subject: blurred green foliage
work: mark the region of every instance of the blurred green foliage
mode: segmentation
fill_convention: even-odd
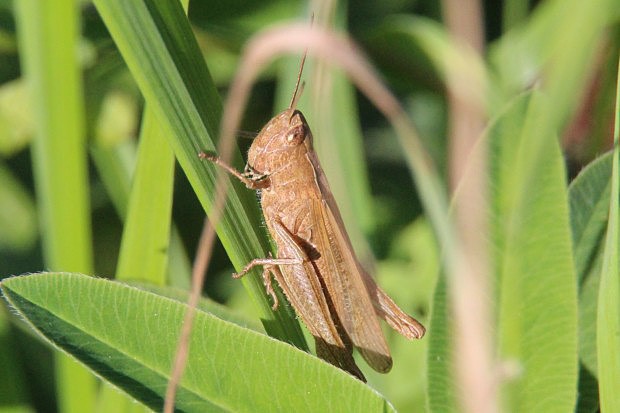
[[[130,71],[95,6],[87,1],[76,1],[74,15],[81,29],[74,48],[63,51],[77,60],[66,60],[67,74],[77,68],[80,80],[57,78],[49,90],[62,103],[66,88],[77,87],[80,106],[76,112],[57,106],[66,123],[81,125],[88,167],[79,178],[87,184],[88,223],[80,224],[85,230],[92,223],[92,240],[79,243],[94,259],[94,269],[54,268],[43,241],[48,235],[42,214],[44,199],[33,142],[37,131],[47,130],[40,113],[49,97],[25,78],[25,37],[41,33],[19,34],[16,2],[25,1],[35,8],[40,0],[0,1],[0,277],[48,270],[79,271],[102,277],[126,278],[142,264],[130,248],[141,248],[140,236],[162,241],[150,250],[158,258],[147,274],[135,274],[138,279],[185,288],[189,285],[189,269],[205,213],[188,172],[174,166],[167,146],[160,175],[137,185],[140,163],[160,162],[146,153],[166,140],[148,142],[142,135],[153,120],[142,83]],[[529,166],[557,162],[562,158],[548,139],[558,138],[566,163],[557,166],[571,182],[578,172],[611,146],[620,31],[620,5],[612,1],[509,1],[501,2],[484,1],[486,53],[482,58],[490,90],[490,116],[504,126],[512,120],[505,113],[519,95],[535,87],[548,99],[535,107],[541,123],[531,124],[533,116],[506,129],[498,140],[510,138],[515,130],[540,133],[518,156],[541,156],[528,165],[514,161],[514,170],[500,172],[492,178],[503,191],[497,202],[528,196]],[[450,374],[427,364],[427,350],[438,357],[449,355],[450,321],[442,283],[434,290],[440,271],[440,252],[427,223],[404,155],[388,122],[342,79],[333,98],[345,114],[337,134],[353,134],[352,158],[329,162],[326,169],[340,189],[335,191],[348,223],[357,221],[359,227],[351,233],[377,257],[377,280],[406,310],[419,316],[435,336],[412,344],[393,334],[389,337],[396,367],[388,376],[369,373],[369,381],[398,411],[451,411]],[[442,20],[441,2],[426,0],[357,1],[339,7],[336,26],[355,39],[415,122],[426,147],[442,176],[447,176],[447,121],[446,78],[460,67],[454,63]],[[585,238],[573,239],[573,256],[576,279],[564,278],[565,282],[579,281],[579,321],[588,320],[586,328],[579,326],[579,394],[572,392],[581,413],[598,411],[594,328],[606,213],[611,163],[607,157],[571,186],[569,216],[568,201],[553,210],[571,223],[562,222],[562,230],[583,231]],[[189,21],[217,91],[224,96],[238,65],[240,52],[248,39],[259,30],[281,22],[307,18],[308,3],[288,0],[244,1],[207,0],[189,2]],[[0,411],[61,412],[51,349],[4,305],[0,310]],[[237,246],[229,238],[215,246],[204,289],[205,295],[253,320],[266,317],[254,300],[230,274],[250,249],[267,246],[252,194],[241,189],[239,213],[257,224],[256,246]],[[272,114],[282,109],[280,94],[290,94],[286,82],[298,57],[269,66],[255,86],[242,123],[243,130],[256,133]],[[511,213],[493,215],[509,220],[539,206],[527,198]],[[528,248],[508,234],[493,234],[488,238],[514,244],[511,251]],[[194,118],[198,122],[220,113],[210,102],[195,107],[206,112]],[[164,182],[152,211],[140,213],[152,200],[147,191]],[[125,406],[100,392],[99,409]],[[150,125],[164,135],[175,133],[165,122]],[[354,169],[330,172],[333,163],[354,165]],[[317,140],[326,139],[320,125],[311,124]],[[355,173],[355,193],[348,194],[347,180]],[[577,340],[577,308],[569,317]],[[62,49],[44,48],[38,52],[41,59]],[[126,241],[127,218],[131,217],[133,240]],[[597,208],[586,208],[592,197],[603,199]],[[252,141],[238,138],[241,154]],[[567,186],[553,187],[562,193],[554,201],[569,193]],[[77,154],[55,153],[58,162]],[[509,312],[513,303],[499,302],[498,306]],[[332,151],[329,146],[318,153],[326,158]],[[497,152],[517,150],[507,143]],[[562,238],[557,244],[568,248],[570,240]],[[150,0],[145,3],[169,3],[175,0]],[[131,213],[130,196],[138,206]],[[511,187],[510,173],[519,174]],[[535,233],[549,228],[526,228]],[[259,279],[250,288],[261,289]],[[514,328],[509,319],[502,328]],[[130,403],[126,410],[141,409]],[[589,187],[593,192],[579,199]],[[515,406],[531,406],[527,400]]]

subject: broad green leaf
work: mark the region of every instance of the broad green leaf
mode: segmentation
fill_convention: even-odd
[[[233,323],[242,327],[264,333],[264,328],[256,320],[248,319],[243,315],[232,310],[230,308],[220,304],[208,298],[202,297],[198,303],[198,308],[205,312],[209,313],[220,319]],[[168,298],[175,300],[185,305],[188,300],[188,292],[179,288],[155,285],[147,283],[135,282],[128,282],[128,285]]]
[[[569,189],[572,231],[576,273],[579,284],[579,356],[581,365],[579,374],[578,411],[583,413],[597,411],[599,405],[598,396],[596,340],[596,325],[598,297],[604,240],[609,209],[612,155],[608,153],[597,159],[584,168],[571,184]]]
[[[563,160],[557,143],[554,139],[526,133],[541,115],[532,109],[538,107],[531,102],[540,96],[527,94],[514,100],[490,126],[485,138],[489,145],[491,197],[493,208],[491,223],[492,234],[490,250],[494,252],[495,270],[494,286],[497,315],[496,341],[499,345],[500,360],[516,362],[521,373],[503,386],[503,404],[505,409],[513,412],[548,411],[566,412],[574,408],[576,397],[577,371],[577,315],[576,282],[573,268],[568,217],[568,204]],[[453,369],[451,353],[453,344],[451,327],[452,323],[446,295],[445,279],[441,278],[436,289],[429,330],[430,348],[428,357],[429,369],[429,404],[432,412],[455,411],[455,391],[452,375]],[[542,151],[536,154],[531,153],[530,139],[543,139]]]
[[[449,307],[445,274],[441,274],[435,289],[427,336],[429,350],[427,360],[428,367],[427,390],[429,411],[435,413],[457,411],[456,392],[453,372],[454,372],[452,353],[453,338],[453,320],[449,311]]]
[[[612,157],[611,152],[598,158],[585,167],[573,181],[569,188],[571,220],[575,266],[580,285],[593,275],[591,269],[596,257],[600,252],[601,242],[604,236],[608,219],[610,194]]]
[[[592,375],[597,376],[596,339],[596,317],[603,242],[605,238],[609,209],[611,169],[612,157],[610,152],[592,162],[579,174],[571,184],[569,188],[573,245],[576,272],[579,283],[579,326],[580,360]]]
[[[116,282],[76,274],[58,273],[43,273],[6,279],[0,284],[5,297],[32,326],[56,346],[69,353],[100,375],[155,410],[161,409],[168,376],[176,347],[177,337],[186,307],[183,303]],[[219,319],[198,309],[193,331],[187,368],[179,388],[176,406],[178,411],[195,412],[218,411],[253,412],[259,411],[374,412],[394,411],[390,404],[371,388],[336,368],[287,344]]]
[[[500,359],[515,361],[520,368],[520,374],[504,386],[504,405],[512,412],[565,412],[573,409],[576,401],[577,369],[577,285],[574,269],[568,213],[568,202],[564,162],[557,141],[551,136],[543,136],[536,128],[547,107],[542,94],[534,93],[519,97],[505,114],[490,130],[490,153],[492,188],[492,198],[494,206],[493,227],[495,237],[498,301],[498,338]]]
[[[215,177],[215,168],[211,163],[200,160],[197,154],[203,150],[214,150],[221,112],[221,102],[182,8],[177,2],[146,0],[119,2],[115,0],[95,0],[95,5],[133,75],[147,103],[169,134],[169,142],[181,166],[204,208],[210,214],[213,201]],[[240,269],[254,258],[265,256],[269,245],[261,225],[255,195],[234,179],[222,219],[218,226],[218,235],[235,267]],[[305,347],[305,342],[298,323],[292,311],[285,308],[274,313],[259,277],[243,277],[260,312],[260,316],[270,334]],[[239,166],[241,157],[237,152],[234,164]]]
[[[597,318],[597,343],[598,373],[601,413],[610,413],[620,410],[620,394],[617,389],[620,382],[620,253],[620,150],[620,73],[619,71],[616,88],[616,97],[613,158],[608,222],[604,250],[598,299]],[[617,65],[620,72],[620,58]]]

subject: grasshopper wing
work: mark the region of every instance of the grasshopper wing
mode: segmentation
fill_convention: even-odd
[[[269,224],[277,238],[278,252],[278,258],[291,258],[300,260],[300,264],[293,264],[281,265],[272,269],[272,273],[281,287],[288,299],[315,339],[317,356],[357,377],[362,381],[366,381],[362,373],[356,365],[352,355],[352,345],[340,327],[338,319],[328,303],[321,280],[307,254],[284,225],[278,221],[274,220]]]
[[[330,296],[342,298],[336,300],[336,309],[343,325],[355,345],[371,367],[380,372],[390,371],[392,361],[385,340],[375,317],[370,317],[366,310],[369,300],[374,308],[375,314],[386,321],[390,326],[408,339],[421,338],[425,332],[424,326],[400,309],[388,295],[378,287],[374,280],[363,268],[354,254],[352,246],[336,203],[315,152],[309,152],[309,158],[316,171],[315,175],[322,197],[322,205],[314,211],[326,225],[321,226],[326,230],[321,236],[332,245],[331,251],[336,251],[328,261],[333,271],[328,273],[337,275],[336,279],[325,280]]]
[[[324,200],[313,200],[312,212],[315,222],[321,223],[314,228],[316,238],[323,246],[322,254],[319,265],[324,282],[340,321],[351,341],[372,368],[383,373],[387,372],[391,369],[392,361],[388,347],[374,310],[374,306],[361,274],[352,250],[348,245],[343,232],[338,227],[328,206]]]

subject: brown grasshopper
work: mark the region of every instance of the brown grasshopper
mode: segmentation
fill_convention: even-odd
[[[312,134],[302,113],[295,108],[303,61],[290,107],[271,119],[254,140],[249,150],[246,168],[242,174],[213,155],[202,152],[199,156],[221,166],[251,189],[260,191],[262,209],[267,227],[277,247],[277,257],[257,258],[250,262],[235,278],[239,278],[257,266],[263,266],[263,279],[267,292],[274,300],[273,309],[277,308],[278,302],[271,284],[271,276],[275,278],[293,307],[315,339],[317,356],[364,381],[364,377],[353,359],[352,351],[355,346],[370,366],[378,372],[386,373],[392,368],[392,359],[377,317],[384,319],[390,326],[408,339],[421,338],[426,330],[419,322],[402,311],[363,269],[355,255],[338,208],[312,145]]]

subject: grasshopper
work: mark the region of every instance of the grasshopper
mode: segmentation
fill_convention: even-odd
[[[426,329],[416,320],[401,310],[387,294],[379,288],[371,276],[363,269],[355,255],[338,208],[312,144],[313,137],[304,115],[295,108],[303,64],[303,60],[290,106],[268,122],[254,140],[249,150],[245,169],[242,174],[213,155],[201,152],[199,156],[221,166],[251,189],[260,191],[260,199],[265,222],[277,248],[277,257],[258,258],[251,261],[235,278],[241,277],[257,266],[263,266],[263,282],[276,310],[278,301],[272,286],[272,276],[276,280],[294,309],[315,339],[317,356],[365,382],[364,376],[353,359],[353,347],[357,348],[368,364],[378,372],[386,373],[392,368],[392,358],[378,319],[382,319],[407,339],[422,338]]]

